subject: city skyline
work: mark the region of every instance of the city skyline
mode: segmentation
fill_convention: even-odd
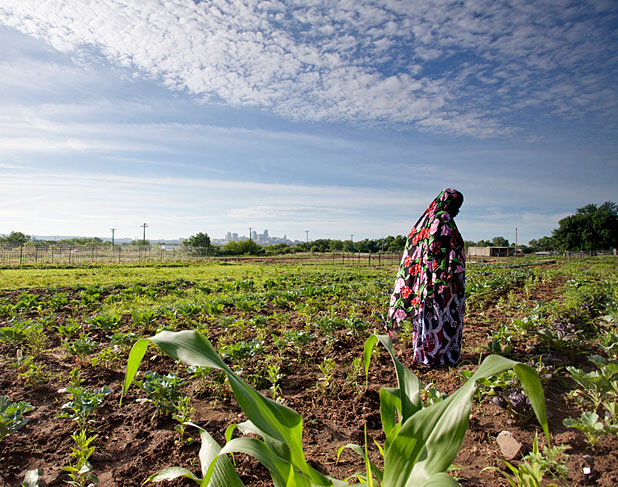
[[[312,238],[346,239],[353,233],[358,239],[407,234],[432,199],[445,187],[456,187],[466,198],[456,222],[465,239],[474,241],[499,235],[523,243],[549,235],[561,219],[583,206],[617,200],[618,169],[618,11],[610,0],[514,4],[504,1],[414,1],[302,2],[190,1],[142,2],[135,0],[4,0],[0,5],[0,211],[0,233],[105,235],[108,228],[118,228],[118,238],[140,236],[139,225],[147,221],[152,239],[170,239],[201,232],[221,236],[232,229],[267,228],[273,233],[304,242],[308,228]]]

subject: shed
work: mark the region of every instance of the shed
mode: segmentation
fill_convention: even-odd
[[[467,251],[467,257],[506,257],[514,255],[514,247],[503,247],[489,246],[487,247],[469,247]]]

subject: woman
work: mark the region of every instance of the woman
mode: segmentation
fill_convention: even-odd
[[[387,324],[389,335],[393,334],[402,321],[407,318],[412,321],[413,335],[414,361],[431,366],[448,366],[459,362],[465,303],[464,289],[465,277],[465,263],[464,242],[453,219],[458,213],[463,201],[463,195],[457,191],[449,188],[442,191],[429,206],[409,233],[390,303]]]

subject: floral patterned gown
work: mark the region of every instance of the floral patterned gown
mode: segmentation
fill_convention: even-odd
[[[442,191],[430,205],[409,233],[400,268],[397,275],[388,313],[388,330],[391,335],[404,319],[411,319],[413,328],[414,361],[431,366],[448,366],[459,362],[460,355],[465,305],[465,263],[464,242],[453,219],[463,202],[463,195],[457,191],[449,188]]]

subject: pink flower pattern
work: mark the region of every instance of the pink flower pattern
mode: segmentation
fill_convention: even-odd
[[[387,327],[391,337],[404,319],[411,319],[413,330],[414,361],[431,366],[452,365],[459,362],[465,305],[465,263],[464,242],[453,219],[463,201],[463,194],[451,188],[444,190],[436,197],[410,231],[390,302]]]

